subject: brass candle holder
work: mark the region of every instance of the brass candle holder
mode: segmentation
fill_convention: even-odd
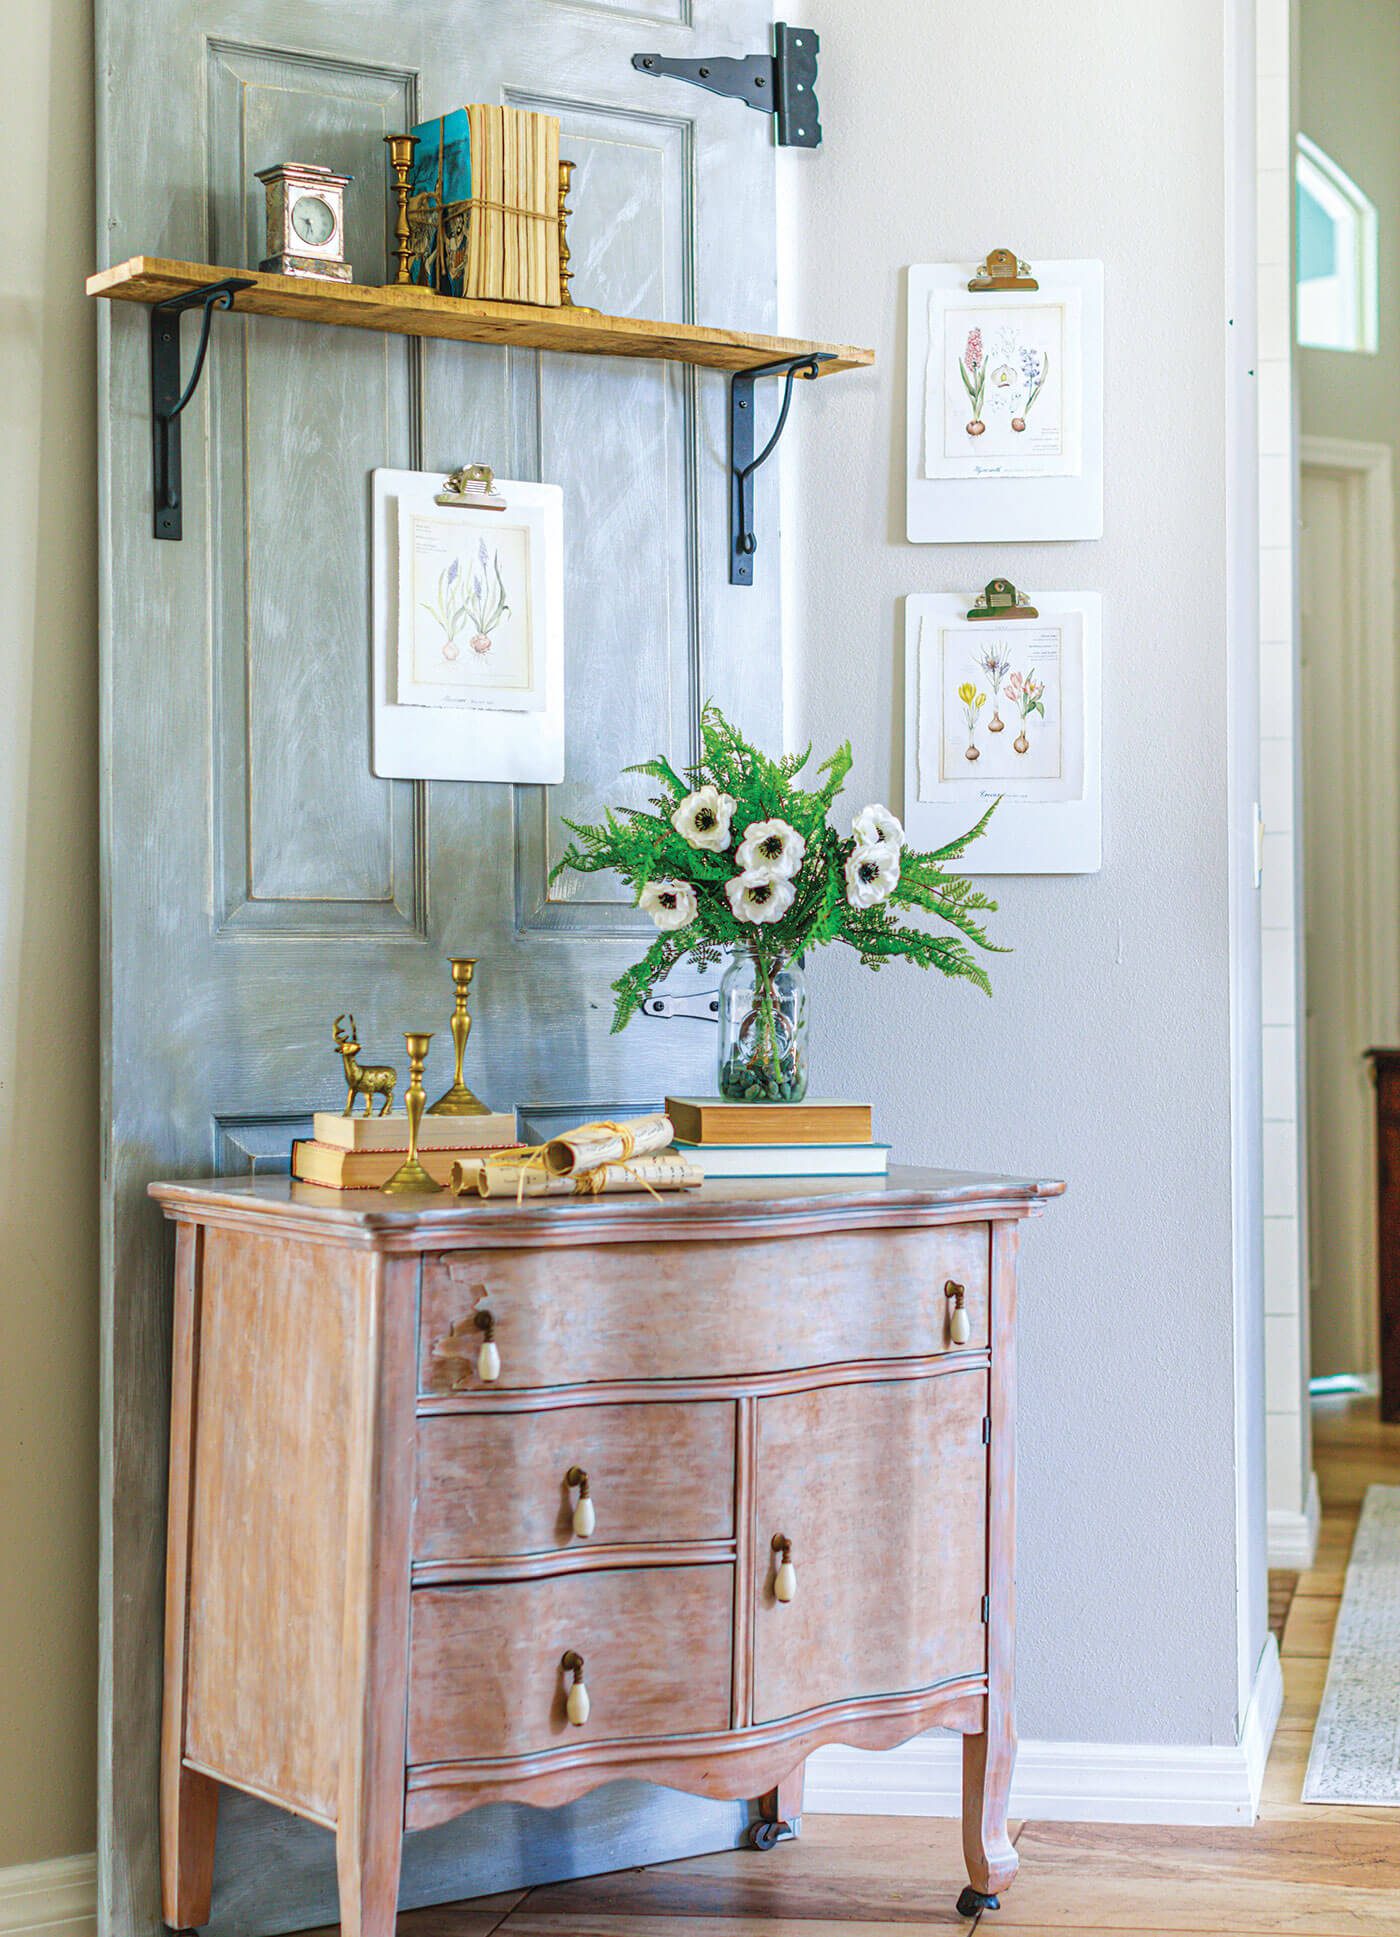
[[[406,1160],[382,1188],[387,1194],[439,1193],[442,1188],[421,1165],[417,1152],[417,1137],[426,1099],[422,1081],[424,1063],[433,1032],[405,1032],[404,1038],[410,1066],[410,1082],[405,1101],[409,1130],[409,1148]]]
[[[409,266],[411,251],[407,207],[409,196],[409,178],[418,136],[408,134],[384,136],[394,174],[392,189],[395,204],[394,247],[398,260],[394,282],[404,286],[412,281]]]
[[[453,1116],[473,1116],[490,1114],[489,1109],[463,1080],[464,1055],[472,1023],[468,1010],[468,995],[476,964],[476,958],[450,958],[450,968],[454,986],[455,1004],[450,1026],[454,1045],[454,1077],[451,1087],[430,1107],[429,1114]]]
[[[569,160],[561,159],[559,164],[558,231],[560,287],[560,306],[574,306],[574,300],[569,289],[572,273],[568,266],[572,256],[567,241],[568,196],[570,192],[572,175],[576,164]]]

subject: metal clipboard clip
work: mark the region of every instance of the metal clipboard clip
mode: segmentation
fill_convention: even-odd
[[[1037,608],[1030,604],[1007,578],[993,578],[977,596],[966,616],[969,621],[1033,619],[1040,617]]]
[[[481,510],[503,511],[507,508],[506,501],[495,489],[494,474],[490,467],[480,464],[460,467],[445,479],[444,488],[434,495],[434,502],[440,506]]]
[[[999,248],[988,252],[985,260],[967,284],[969,292],[1006,291],[1036,291],[1040,286],[1030,272],[1030,265],[1019,258],[1013,250]]]

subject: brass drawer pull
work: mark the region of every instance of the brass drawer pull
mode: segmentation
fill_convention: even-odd
[[[966,1309],[966,1288],[950,1279],[944,1286],[945,1297],[949,1300],[949,1335],[951,1343],[956,1346],[966,1345],[970,1341],[971,1333],[970,1317]]]
[[[576,1465],[570,1467],[566,1476],[566,1482],[569,1487],[578,1489],[578,1499],[573,1509],[572,1524],[574,1533],[582,1538],[589,1538],[595,1530],[596,1517],[591,1495],[589,1474],[583,1469]]]
[[[494,1315],[484,1310],[477,1313],[474,1320],[476,1328],[484,1337],[479,1355],[477,1368],[478,1376],[483,1383],[493,1383],[499,1380],[501,1369],[500,1353],[496,1341],[496,1321]]]
[[[573,1680],[566,1697],[566,1713],[570,1723],[581,1727],[588,1721],[591,1707],[589,1695],[584,1679],[584,1659],[576,1651],[570,1650],[563,1655],[561,1666],[566,1674],[572,1674]]]
[[[791,1556],[791,1543],[786,1535],[779,1533],[774,1536],[771,1545],[772,1552],[779,1557],[779,1564],[776,1570],[773,1587],[775,1599],[780,1603],[787,1604],[794,1600],[797,1589],[797,1575]]]

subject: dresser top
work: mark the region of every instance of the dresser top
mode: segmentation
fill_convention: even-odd
[[[435,1249],[485,1243],[567,1243],[596,1238],[617,1241],[655,1236],[759,1236],[787,1231],[928,1224],[1031,1216],[1066,1187],[1059,1181],[894,1166],[886,1179],[820,1178],[716,1180],[694,1190],[665,1194],[659,1202],[645,1193],[594,1197],[479,1201],[443,1194],[410,1200],[370,1190],[341,1193],[280,1177],[154,1182],[149,1191],[176,1219],[281,1229],[289,1236],[317,1236],[384,1249]]]

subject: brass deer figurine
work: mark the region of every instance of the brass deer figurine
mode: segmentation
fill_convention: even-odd
[[[382,1116],[391,1110],[398,1072],[390,1065],[362,1065],[356,1061],[360,1049],[353,1014],[348,1015],[349,1034],[342,1034],[341,1026],[348,1018],[343,1014],[336,1018],[333,1028],[335,1044],[341,1056],[348,1086],[347,1099],[341,1114],[346,1117],[353,1113],[356,1096],[363,1095],[365,1102],[364,1115],[371,1115],[371,1098],[378,1093],[383,1099],[378,1114]]]

